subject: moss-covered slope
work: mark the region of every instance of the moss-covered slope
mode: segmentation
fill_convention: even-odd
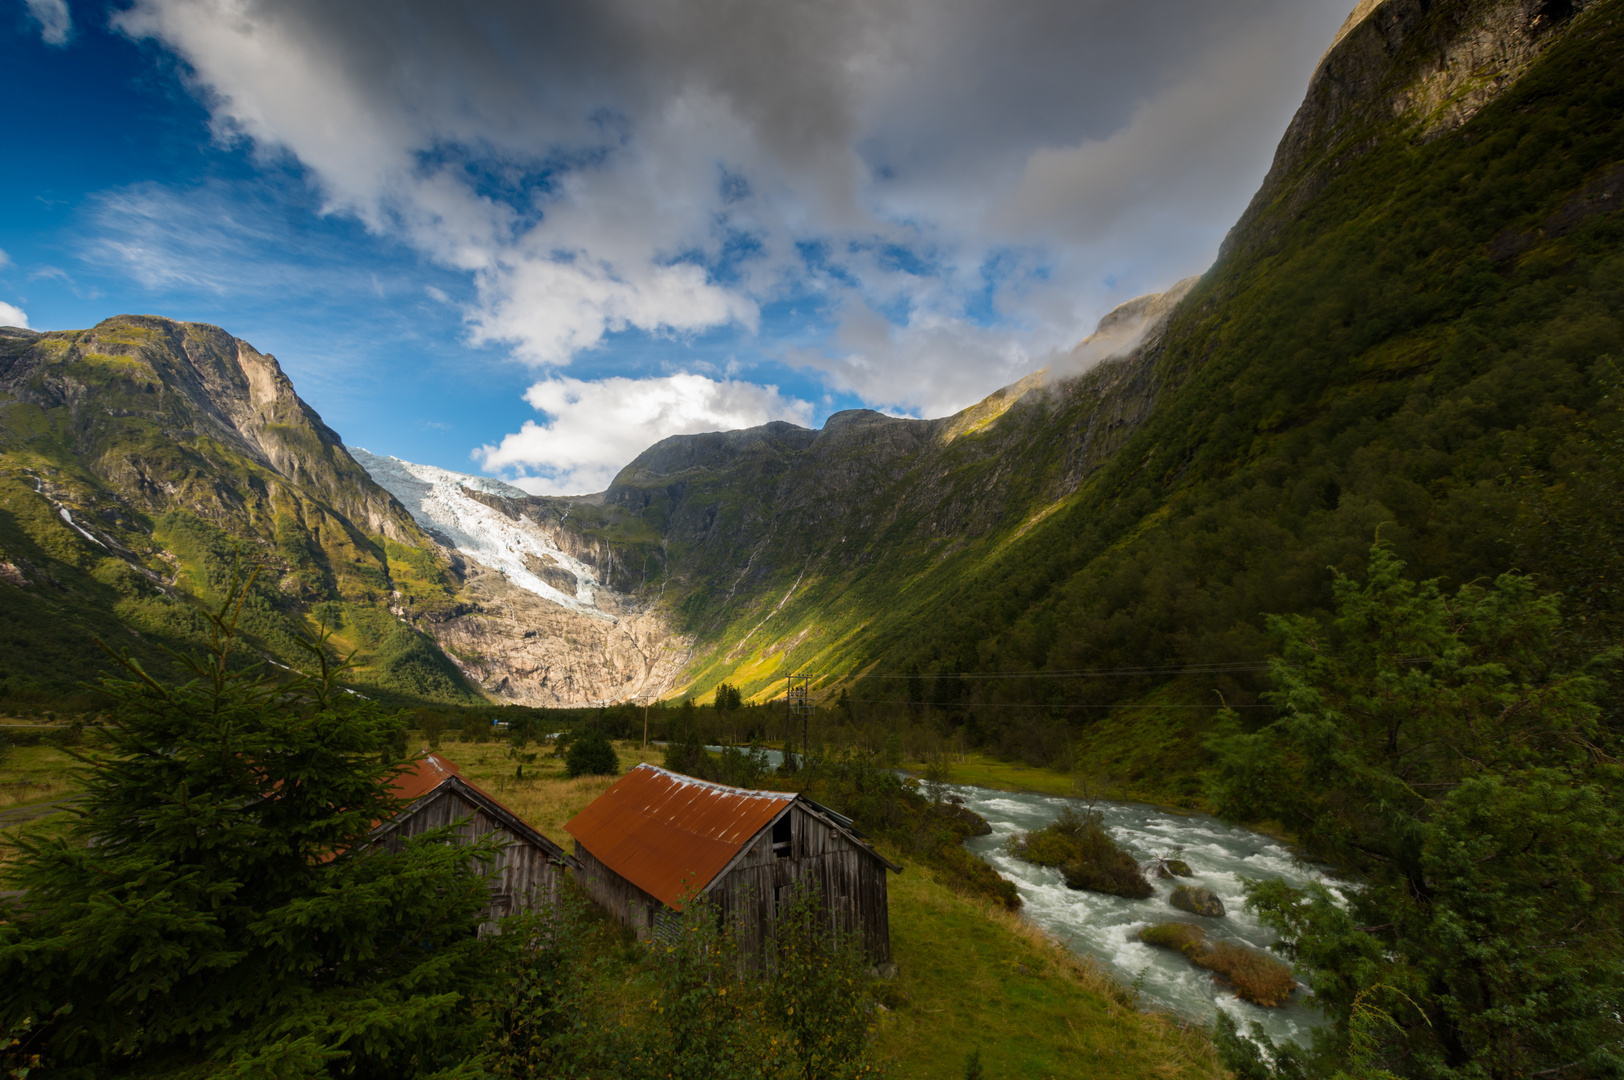
[[[382,694],[425,700],[476,701],[458,671],[430,641],[401,623],[388,609],[434,610],[450,606],[454,585],[448,566],[406,512],[349,457],[338,438],[296,394],[275,360],[215,327],[142,316],[119,316],[86,331],[39,333],[10,329],[0,332],[0,645],[0,671],[13,698],[60,695],[106,667],[92,635],[161,667],[168,662],[162,647],[186,647],[199,631],[195,604],[219,601],[237,568],[260,570],[243,618],[256,648],[285,664],[298,661],[294,639],[324,617],[363,664],[354,682]]]

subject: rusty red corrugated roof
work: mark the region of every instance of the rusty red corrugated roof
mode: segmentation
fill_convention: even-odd
[[[408,805],[432,791],[451,776],[460,776],[460,768],[448,760],[433,754],[407,763],[407,768],[396,777],[392,785],[393,794]]]
[[[696,779],[644,763],[634,768],[564,826],[603,865],[671,907],[679,908],[682,894],[706,888],[742,847],[798,796],[794,793],[744,790]]]

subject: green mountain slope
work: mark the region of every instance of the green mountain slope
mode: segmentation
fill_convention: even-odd
[[[859,702],[907,699],[906,684],[842,680],[863,670],[936,674],[916,689],[942,727],[1031,761],[1082,758],[1159,797],[1190,798],[1206,706],[1254,702],[1259,676],[1244,670],[1171,677],[1165,669],[1245,665],[1267,654],[1264,613],[1326,609],[1331,566],[1355,571],[1379,529],[1418,573],[1454,584],[1517,567],[1566,593],[1588,636],[1617,637],[1620,627],[1619,400],[1624,314],[1624,4],[1388,3],[1347,32],[1325,60],[1265,184],[1213,269],[1182,299],[1165,331],[1079,380],[1023,383],[956,418],[930,422],[841,413],[819,434],[786,426],[667,440],[632,463],[603,497],[605,505],[664,538],[666,596],[698,643],[691,690],[733,681],[758,697],[780,692],[788,671],[827,672],[820,694],[845,686]],[[1082,669],[1154,671],[1089,680],[1042,677]],[[959,680],[955,673],[1031,673],[1025,678]]]
[[[440,650],[388,610],[438,610],[451,604],[456,585],[446,560],[397,503],[350,458],[337,437],[298,396],[274,360],[213,326],[123,315],[85,331],[45,333],[0,329],[0,677],[10,696],[57,695],[106,668],[92,635],[161,668],[169,663],[163,647],[187,647],[201,631],[196,604],[218,602],[239,567],[260,569],[242,620],[260,653],[288,664],[301,659],[294,640],[324,619],[363,665],[353,681],[359,688],[411,700],[478,701]]]

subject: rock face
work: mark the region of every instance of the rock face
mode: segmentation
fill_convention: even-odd
[[[617,590],[605,581],[626,581],[624,550],[617,575],[615,546],[590,540],[567,526],[575,507],[567,500],[532,500],[525,492],[489,478],[472,476],[349,448],[374,479],[401,500],[422,528],[464,558],[464,577],[453,614],[423,618],[416,623],[442,646],[468,678],[497,700],[530,706],[569,707],[633,700],[652,701],[669,691],[690,655],[688,640],[672,632],[668,615],[648,599]],[[591,519],[596,504],[587,504],[577,520]]]
[[[375,484],[343,448],[341,440],[298,395],[274,358],[214,326],[127,314],[106,320],[90,330],[44,333],[10,330],[0,342],[0,391],[16,400],[65,417],[79,459],[129,502],[151,512],[184,506],[212,518],[270,517],[279,503],[291,501],[320,515],[335,514],[363,533],[415,544],[424,539],[401,506]],[[264,482],[223,485],[216,480],[223,461],[210,450],[216,445],[264,471]]]
[[[1262,186],[1224,242],[1220,260],[1258,248],[1306,206],[1348,164],[1383,139],[1405,136],[1427,140],[1459,127],[1515,83],[1551,44],[1567,33],[1594,0],[1373,0],[1361,0],[1316,69],[1304,100],[1281,141]]]
[[[1214,918],[1226,916],[1225,908],[1220,898],[1213,892],[1203,887],[1188,885],[1181,885],[1174,889],[1169,901],[1175,907],[1195,915]]]

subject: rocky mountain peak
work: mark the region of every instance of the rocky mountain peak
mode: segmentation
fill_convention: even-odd
[[[1222,245],[1220,261],[1258,248],[1310,203],[1333,177],[1378,143],[1397,136],[1431,139],[1464,125],[1486,105],[1514,85],[1548,47],[1571,31],[1595,0],[1467,0],[1443,5],[1432,0],[1360,0],[1316,68],[1303,102],[1281,140],[1266,179]]]
[[[64,408],[71,414],[82,457],[105,478],[120,478],[127,490],[147,492],[154,504],[167,501],[184,482],[186,467],[168,460],[180,448],[196,448],[211,439],[332,506],[366,532],[399,540],[422,539],[407,513],[350,458],[339,437],[298,394],[275,358],[215,326],[144,315],[119,315],[83,331],[16,332],[0,337],[0,391],[44,409]]]

